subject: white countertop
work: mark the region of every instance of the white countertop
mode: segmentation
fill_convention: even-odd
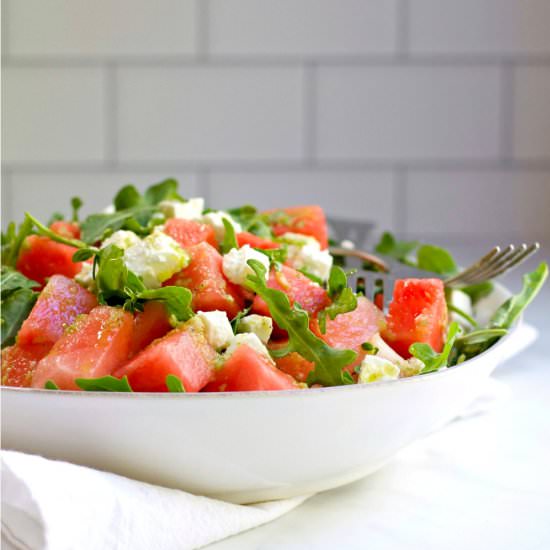
[[[539,329],[539,339],[531,348],[498,368],[493,378],[502,383],[503,395],[487,413],[453,422],[443,430],[405,449],[380,471],[359,482],[314,496],[298,508],[274,522],[209,546],[211,550],[274,549],[334,549],[338,548],[388,550],[407,548],[490,550],[497,549],[530,550],[550,548],[550,314],[550,283],[528,310],[526,320]],[[514,274],[503,281],[518,288],[519,274]],[[476,257],[471,248],[465,257]]]

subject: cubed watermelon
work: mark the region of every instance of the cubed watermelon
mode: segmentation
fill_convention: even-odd
[[[269,210],[263,213],[267,216],[273,232],[277,237],[289,232],[312,236],[317,239],[323,249],[328,248],[328,231],[326,217],[323,209],[319,206],[311,205],[313,206],[300,206],[280,209]]]
[[[280,244],[269,239],[263,238],[248,232],[241,232],[236,234],[237,241],[239,248],[245,246],[247,243],[250,247],[267,250],[279,248]]]
[[[145,304],[143,312],[137,312],[134,319],[134,327],[130,352],[130,357],[132,357],[146,347],[153,341],[166,335],[172,328],[170,324],[166,310],[162,303],[150,301]]]
[[[213,226],[195,221],[176,218],[171,218],[166,221],[163,231],[178,243],[182,248],[186,248],[206,242],[215,248],[218,246],[215,236]]]
[[[73,262],[72,257],[78,248],[55,242],[47,237],[32,235],[25,239],[16,264],[16,268],[27,277],[37,282],[42,285],[46,284],[46,279],[56,274],[64,275],[72,279],[82,269],[82,262]]]
[[[43,388],[47,380],[52,380],[60,389],[71,390],[79,389],[75,382],[75,378],[94,378],[109,375],[128,359],[133,328],[133,316],[120,308],[105,306],[97,306],[87,315],[80,315],[74,324],[70,326],[52,348],[49,354],[39,362],[33,377],[32,386],[38,388]]]
[[[1,368],[2,374],[1,379],[2,385],[17,387],[30,387],[35,369],[39,361],[47,354],[50,349],[50,345],[33,345],[22,347],[16,344],[2,350],[1,361],[2,363]]]
[[[245,344],[241,344],[221,368],[216,369],[214,381],[208,384],[204,391],[210,392],[231,391],[253,391],[260,390],[264,391],[290,389],[295,389],[299,387],[294,379],[290,376],[277,369],[267,357]]]
[[[47,345],[51,348],[56,341],[63,335],[66,327],[72,324],[78,315],[90,312],[97,304],[96,297],[73,280],[61,275],[53,275],[40,294],[28,318],[24,321],[17,337],[18,345],[25,346],[40,344]]]
[[[80,239],[80,229],[79,225],[75,222],[65,221],[55,221],[50,225],[50,229],[57,234],[63,237],[73,239]]]
[[[193,293],[192,307],[196,311],[212,311],[217,310],[226,311],[231,319],[243,308],[243,299],[237,287],[228,281],[225,277],[222,270],[222,257],[218,251],[207,243],[202,243],[187,249],[192,259],[187,267],[163,284],[188,287]]]
[[[296,381],[305,383],[309,374],[314,368],[314,363],[307,360],[297,353],[293,352],[285,356],[274,359],[278,369],[294,378]],[[280,349],[288,345],[288,340],[270,342],[269,349],[276,350]]]
[[[115,372],[116,377],[128,376],[129,382],[134,391],[143,392],[167,392],[166,375],[176,375],[182,382],[186,392],[199,392],[213,377],[215,364],[217,356],[216,352],[208,343],[204,335],[184,326],[173,330],[164,337],[153,342],[128,363]]]
[[[443,282],[439,279],[406,279],[396,281],[394,288],[393,298],[390,304],[387,319],[387,328],[382,333],[383,338],[397,353],[406,358],[410,357],[409,349],[411,345],[417,342],[429,344],[435,351],[440,352],[443,348],[448,320],[448,315]]]

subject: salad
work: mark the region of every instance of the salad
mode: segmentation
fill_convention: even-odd
[[[549,272],[546,263],[524,277],[523,290],[505,302],[483,327],[474,320],[471,308],[492,290],[491,282],[448,292],[439,278],[399,279],[386,313],[348,282],[349,273],[330,252],[326,216],[319,206],[288,207],[261,212],[249,205],[223,211],[207,209],[202,198],[181,198],[176,180],[169,179],[148,188],[142,195],[132,184],[121,188],[108,209],[80,220],[81,199],[73,198],[70,220],[57,213],[45,224],[27,212],[19,227],[12,223],[2,237],[1,308],[2,385],[67,390],[162,392],[209,392],[300,389],[376,382],[420,375],[459,365],[494,345],[507,331],[540,289]],[[400,242],[386,232],[375,250],[397,261],[446,276],[458,270],[447,250],[414,242]]]

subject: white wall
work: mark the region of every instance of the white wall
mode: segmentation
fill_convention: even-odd
[[[216,207],[254,201],[263,206],[319,201],[331,214],[372,219],[401,233],[456,238],[550,237],[550,0],[201,0],[3,0],[3,158],[2,209],[4,221],[28,209],[45,218],[51,210],[65,209],[68,195],[80,194],[92,209],[104,205],[118,186],[133,180],[142,185],[173,174],[181,179],[185,194],[205,193]]]

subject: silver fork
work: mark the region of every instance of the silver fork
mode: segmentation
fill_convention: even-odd
[[[364,262],[368,262],[378,268],[381,272],[375,272],[362,270],[356,273],[350,280],[350,284],[355,284],[358,290],[375,301],[380,300],[379,305],[386,307],[393,294],[393,283],[399,278],[405,278],[412,277],[416,278],[441,277],[439,275],[420,270],[409,266],[398,264],[384,260],[375,255],[360,250],[331,247],[330,251],[333,255],[356,258]],[[504,248],[496,246],[470,266],[451,277],[443,279],[444,285],[449,288],[457,288],[482,283],[502,275],[516,268],[539,250],[540,244],[536,242],[530,245],[524,243],[517,247],[511,244]]]

